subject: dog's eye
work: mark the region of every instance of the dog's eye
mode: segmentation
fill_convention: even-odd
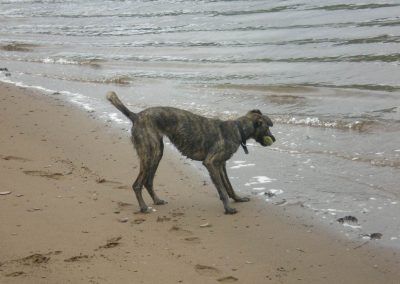
[[[256,122],[255,120],[254,126],[255,128],[259,127],[263,124],[262,120],[257,120]]]

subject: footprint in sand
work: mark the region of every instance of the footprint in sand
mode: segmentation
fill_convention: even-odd
[[[194,234],[190,231],[182,228],[177,225],[173,225],[169,230],[171,232],[176,233],[174,234],[185,236],[191,235]]]
[[[117,202],[118,207],[122,209],[123,208],[129,208],[133,207],[133,204],[132,203],[128,203],[120,201]]]
[[[98,177],[97,179],[96,177],[96,182],[100,184],[109,185],[117,185],[121,184],[120,182],[116,181],[108,180],[104,178]]]
[[[131,224],[138,225],[146,221],[146,219],[142,218],[138,218],[134,219],[131,223]]]
[[[105,245],[99,246],[98,250],[99,249],[104,249],[113,248],[120,245],[120,240],[123,238],[120,236],[112,238],[106,241],[108,242]]]
[[[184,213],[180,212],[173,212],[171,213],[172,217],[181,217],[185,215]]]
[[[36,265],[43,264],[47,263],[50,259],[50,257],[44,255],[39,253],[37,253],[17,260],[17,262],[19,262],[25,265]]]
[[[164,215],[165,216],[158,216],[156,221],[159,222],[167,222],[171,220],[172,219],[168,217]]]
[[[201,242],[200,238],[196,237],[187,237],[183,239],[185,240],[184,241],[188,242],[186,243],[199,244]]]
[[[196,264],[194,268],[198,274],[199,273],[200,275],[209,276],[216,276],[221,273],[220,272],[217,268],[209,266],[198,264]]]
[[[55,164],[60,164],[62,167],[66,168],[66,171],[65,171],[68,175],[73,173],[76,169],[76,168],[72,161],[68,159],[55,158],[54,161]]]
[[[114,188],[119,189],[131,189],[131,187],[127,185],[119,185],[121,186],[117,186]]]
[[[38,170],[25,170],[24,173],[31,176],[36,176],[48,178],[50,179],[54,179],[58,180],[64,177],[64,174],[56,172],[56,173],[49,172]]]
[[[201,241],[201,239],[195,236],[191,236],[193,235],[193,232],[182,228],[175,224],[168,230],[171,232],[183,238],[181,239],[187,243],[195,244],[199,244]]]
[[[5,160],[9,161],[7,160],[12,160],[24,162],[30,161],[29,159],[21,157],[10,155],[0,155],[1,159]]]
[[[114,186],[114,188],[119,188],[121,187],[125,188],[129,188],[128,186],[122,185],[121,186],[122,183],[118,181],[109,180],[105,178],[102,177],[94,171],[92,170],[88,167],[84,165],[79,166],[75,165],[72,161],[68,159],[64,159],[56,158],[54,161],[54,163],[60,164],[67,168],[67,173],[64,175],[70,175],[68,174],[76,173],[80,176],[85,179],[93,179],[97,182],[96,183],[110,186]],[[44,176],[46,175],[39,174],[37,175]],[[56,173],[56,175],[58,174],[60,173]]]
[[[62,251],[57,250],[59,251],[54,251],[43,254],[39,253],[32,254],[28,256],[16,259],[14,259],[1,263],[0,262],[1,270],[3,271],[11,269],[15,269],[14,265],[26,267],[42,267],[46,265],[50,260],[50,255],[58,255],[62,253]],[[27,274],[23,271],[19,270],[11,272],[4,274],[7,277],[13,277],[24,276]]]
[[[25,275],[25,272],[21,271],[17,271],[10,273],[4,275],[7,277],[16,277],[20,276]]]
[[[231,283],[239,281],[237,280],[239,279],[233,276],[226,276],[228,277],[224,277],[217,279],[218,282],[225,283]]]
[[[114,211],[114,213],[118,214],[126,210],[131,212],[134,211],[135,211],[134,206],[134,205],[130,203],[127,203],[120,201],[117,202],[117,207]]]
[[[68,258],[63,261],[68,262],[75,262],[83,260],[88,260],[89,258],[89,256],[88,255],[84,255],[80,254],[79,256],[75,256]]]

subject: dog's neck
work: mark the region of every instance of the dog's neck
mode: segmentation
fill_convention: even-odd
[[[251,137],[254,133],[254,127],[253,123],[249,118],[245,117],[241,117],[235,121],[239,128],[240,127],[242,130],[243,134],[243,138],[246,140],[250,139]]]
[[[254,130],[253,124],[248,122],[248,119],[244,118],[241,118],[237,120],[236,119],[235,123],[238,128],[240,135],[240,144],[242,147],[246,155],[247,154],[249,153],[247,147],[246,142],[251,136]]]

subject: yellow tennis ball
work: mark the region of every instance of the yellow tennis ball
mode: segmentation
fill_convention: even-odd
[[[269,136],[264,136],[263,139],[264,144],[268,146],[269,146],[273,144],[273,141],[271,137]]]

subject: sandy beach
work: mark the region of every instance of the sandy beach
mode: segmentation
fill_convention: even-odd
[[[309,224],[295,220],[287,215],[284,208],[269,206],[253,198],[249,203],[235,204],[240,213],[232,216],[224,215],[222,206],[209,179],[205,179],[170,149],[166,153],[155,180],[155,187],[160,196],[168,200],[168,204],[154,207],[155,211],[149,214],[138,213],[138,207],[130,186],[138,171],[137,158],[126,131],[113,128],[95,118],[92,113],[80,110],[54,96],[46,96],[38,92],[1,83],[0,142],[0,283],[268,283],[398,283],[400,258],[397,252],[379,249],[371,241],[364,244],[341,239]]]

